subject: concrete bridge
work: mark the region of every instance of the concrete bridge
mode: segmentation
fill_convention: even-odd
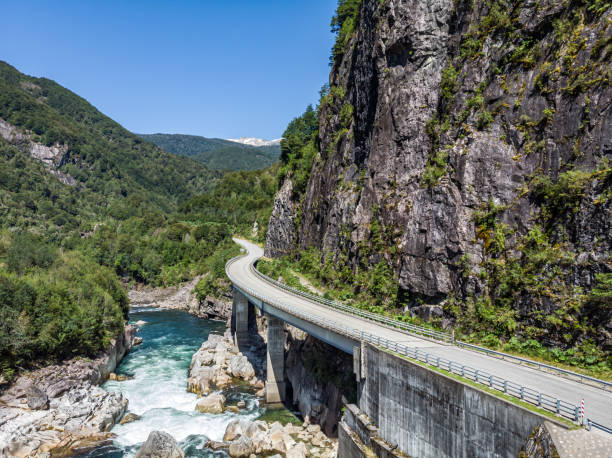
[[[516,456],[518,443],[523,443],[535,426],[544,422],[546,418],[538,414],[470,387],[462,382],[434,379],[447,377],[417,364],[384,352],[380,353],[381,348],[435,365],[449,372],[459,374],[495,389],[556,412],[565,417],[576,420],[577,408],[584,398],[588,418],[602,425],[612,426],[612,394],[604,389],[462,348],[447,342],[427,338],[333,308],[275,284],[255,270],[254,264],[264,253],[260,247],[247,241],[235,239],[245,250],[245,255],[227,262],[226,272],[234,287],[233,320],[235,324],[235,336],[239,345],[248,339],[248,311],[250,303],[268,317],[266,400],[271,403],[285,401],[284,360],[284,322],[292,325],[354,357],[354,367],[359,386],[359,407],[354,406],[344,417],[359,418],[354,409],[360,409],[381,428],[380,435],[389,446],[414,456]],[[437,449],[430,438],[415,438],[415,427],[419,420],[422,424],[419,430],[430,429],[425,435],[437,434],[437,441],[446,441],[446,449]],[[456,398],[452,404],[439,406],[443,411],[431,413],[433,397],[446,404],[454,394]],[[472,448],[475,433],[488,442]],[[468,429],[457,430],[457,423],[466,422]],[[479,423],[478,432],[471,430],[474,422]],[[430,403],[420,404],[421,398],[428,398]],[[359,429],[354,420],[351,429]],[[449,418],[449,412],[455,412],[454,418]],[[370,441],[365,436],[361,442]],[[406,400],[413,395],[413,401]]]

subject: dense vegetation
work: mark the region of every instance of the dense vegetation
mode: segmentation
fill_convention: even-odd
[[[218,175],[197,162],[183,159],[161,150],[153,144],[144,141],[101,113],[85,100],[54,82],[45,78],[35,78],[22,74],[6,63],[0,61],[0,118],[12,125],[18,127],[34,141],[47,146],[55,145],[62,146],[67,150],[55,165],[63,172],[74,178],[79,186],[104,196],[112,202],[129,198],[150,202],[161,209],[168,210],[178,202],[210,189]]]
[[[359,16],[362,0],[339,0],[335,15],[332,17],[331,26],[332,32],[336,34],[336,40],[331,52],[330,65],[339,64],[346,50],[347,45],[359,21]]]
[[[32,361],[40,360],[44,361],[64,358],[76,355],[93,356],[108,345],[123,329],[123,321],[127,313],[128,303],[126,292],[112,271],[100,266],[78,253],[59,250],[31,233],[11,234],[4,232],[0,239],[0,255],[6,260],[0,266],[0,368],[2,376],[9,379],[17,368],[31,365]]]
[[[260,241],[264,238],[276,185],[277,167],[247,172],[213,173],[199,163],[167,153],[131,134],[93,108],[82,99],[49,80],[27,77],[6,64],[0,64],[0,117],[30,136],[21,141],[0,139],[0,339],[0,375],[9,380],[18,370],[74,356],[95,356],[122,330],[128,307],[125,287],[136,281],[156,285],[171,285],[203,275],[197,291],[202,297],[221,284],[226,260],[238,252],[231,235],[240,234]],[[58,164],[44,164],[30,155],[30,141],[65,146],[65,159]],[[58,170],[75,178],[75,184],[64,184],[56,175]]]
[[[211,169],[223,171],[228,170],[252,170],[261,169],[272,165],[278,161],[281,148],[277,145],[256,147],[227,140],[188,135],[170,134],[139,134],[144,139],[154,143],[166,151],[179,155],[189,157],[204,164]]]
[[[295,196],[301,195],[305,192],[310,174],[318,149],[318,144],[317,140],[318,132],[318,112],[310,104],[301,116],[297,117],[291,121],[283,134],[283,138],[281,141],[281,156],[280,154],[281,167],[279,171],[279,179],[281,182],[286,178],[291,178],[293,186],[293,192]]]

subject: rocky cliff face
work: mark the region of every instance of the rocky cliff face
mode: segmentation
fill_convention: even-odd
[[[590,303],[588,295],[599,273],[610,273],[612,236],[610,199],[612,178],[608,161],[612,153],[612,89],[610,85],[612,42],[612,10],[606,2],[557,1],[362,0],[358,24],[341,60],[331,69],[329,94],[322,98],[319,114],[319,150],[305,194],[297,198],[286,191],[286,182],[278,193],[269,228],[284,228],[268,235],[267,252],[272,255],[314,245],[357,271],[384,261],[391,266],[399,283],[398,306],[427,317],[432,310],[451,320],[479,321],[502,335],[516,333],[557,344],[574,344],[589,337],[605,348],[610,348],[612,328],[611,313]]]
[[[60,171],[59,168],[62,165],[67,152],[67,146],[57,144],[50,146],[41,144],[31,140],[30,135],[22,132],[19,128],[13,126],[0,118],[0,136],[6,140],[11,144],[18,147],[24,151],[26,151],[34,158],[42,162],[47,170],[58,178],[62,183],[72,186],[76,186],[76,180],[69,175]]]

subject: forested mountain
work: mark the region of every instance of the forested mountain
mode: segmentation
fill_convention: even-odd
[[[292,122],[283,136],[280,182],[265,248],[268,256],[286,256],[345,298],[376,311],[456,330],[459,335],[497,348],[524,349],[565,361],[612,371],[612,205],[612,121],[610,76],[612,72],[612,5],[609,1],[589,0],[526,2],[517,1],[393,2],[382,0],[341,0],[331,26],[336,35],[329,86],[323,89],[318,112],[310,110]]]
[[[189,157],[202,163],[214,170],[252,170],[265,168],[277,162],[280,154],[280,147],[276,145],[256,147],[227,140],[188,135],[172,134],[139,134],[144,139],[154,143],[165,150],[178,155]]]
[[[135,197],[153,202],[160,207],[167,208],[178,201],[209,189],[218,175],[200,164],[180,159],[131,133],[103,114],[85,100],[51,80],[26,76],[4,62],[0,62],[0,118],[6,124],[2,130],[5,139],[25,149],[35,149],[38,155],[47,157],[46,161],[51,168],[71,177],[86,188],[110,198],[121,197]]]
[[[23,75],[7,64],[0,62],[0,384],[13,376],[17,367],[26,368],[78,355],[93,356],[121,332],[128,305],[125,286],[137,282],[159,285],[171,285],[205,274],[198,290],[203,294],[218,286],[217,279],[224,274],[225,260],[238,251],[230,236],[240,233],[263,240],[276,186],[276,168],[253,171],[216,172],[191,159],[169,153],[129,132],[78,96],[50,80]],[[251,231],[256,221],[260,229],[256,234]]]

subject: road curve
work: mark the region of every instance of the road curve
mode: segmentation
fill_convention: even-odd
[[[511,362],[491,357],[481,353],[429,340],[387,327],[378,323],[333,309],[324,305],[290,293],[268,282],[255,274],[251,268],[254,262],[263,256],[263,249],[250,242],[239,239],[233,240],[245,249],[245,255],[228,265],[227,273],[231,281],[236,283],[238,287],[248,288],[262,297],[270,297],[292,310],[317,316],[322,319],[367,332],[410,347],[416,347],[433,355],[439,356],[503,378],[507,380],[544,393],[578,406],[583,398],[585,402],[585,416],[595,422],[612,428],[612,394],[603,390]]]

